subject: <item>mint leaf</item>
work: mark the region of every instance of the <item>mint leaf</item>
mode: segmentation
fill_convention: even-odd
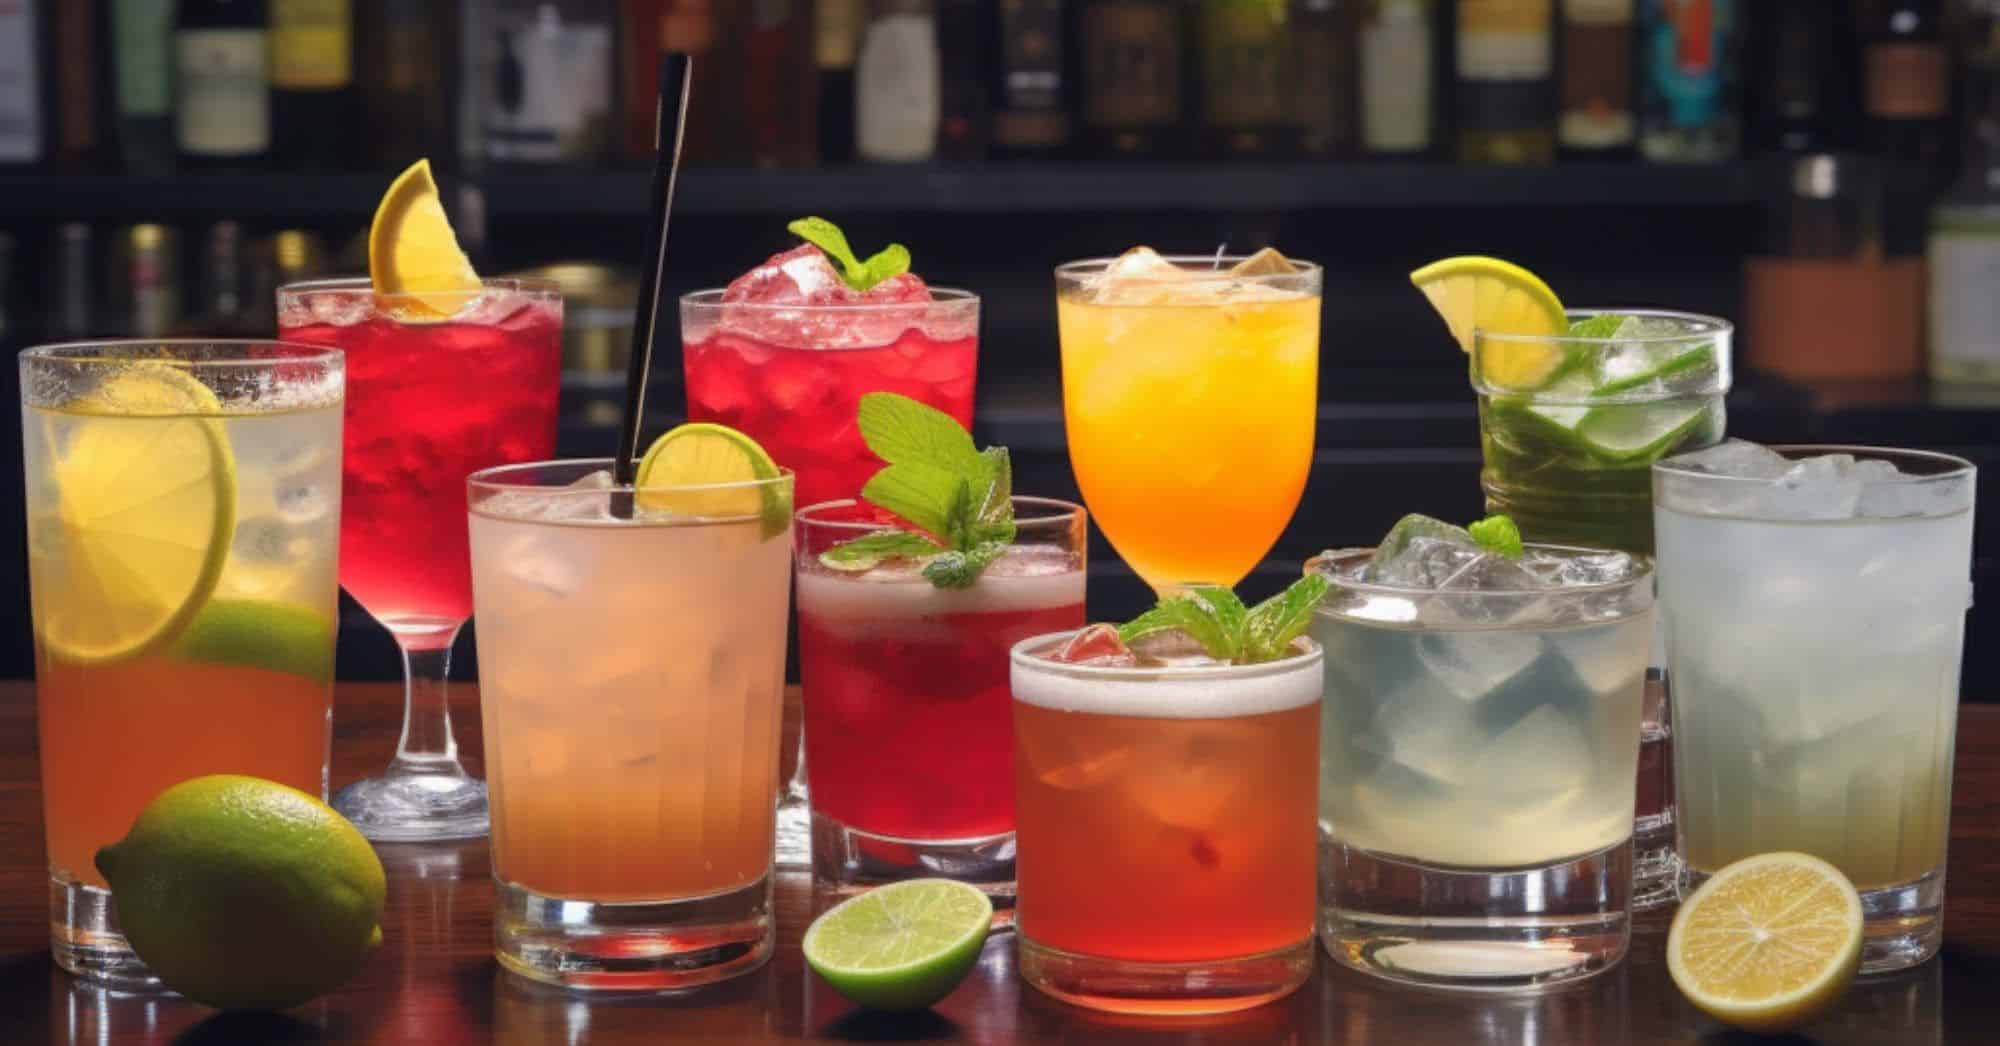
[[[1218,626],[1231,637],[1231,646],[1237,652],[1231,657],[1240,656],[1243,646],[1247,613],[1246,607],[1230,588],[1211,585],[1196,585],[1187,587],[1179,598],[1192,601],[1217,622]]]
[[[885,530],[868,534],[840,544],[821,552],[818,558],[822,565],[843,572],[865,571],[886,560],[928,558],[946,550],[921,534],[899,530]]]
[[[1182,631],[1199,643],[1208,655],[1219,660],[1233,660],[1240,651],[1240,636],[1225,629],[1215,616],[1204,605],[1187,596],[1177,596],[1162,601],[1155,607],[1119,628],[1119,636],[1128,646],[1144,637],[1172,630]]]
[[[1601,339],[1613,337],[1626,319],[1618,314],[1604,313],[1577,320],[1571,323],[1567,333],[1569,337]]]
[[[1507,559],[1518,559],[1525,553],[1520,533],[1516,524],[1507,515],[1492,515],[1469,525],[1466,530],[1481,548]]]
[[[893,244],[872,256],[864,263],[857,258],[842,230],[837,225],[823,218],[809,216],[789,222],[787,229],[795,235],[819,248],[840,269],[843,280],[853,289],[864,292],[886,279],[909,270],[911,259],[908,250],[899,244]]]
[[[949,545],[958,546],[953,532],[951,512],[959,489],[965,485],[964,479],[956,473],[930,465],[912,463],[887,466],[879,471],[863,485],[861,498],[898,516]]]
[[[1308,574],[1281,592],[1248,611],[1242,663],[1255,663],[1280,659],[1290,654],[1291,644],[1306,630],[1312,619],[1314,611],[1330,589],[1329,581],[1316,574]]]
[[[959,589],[971,587],[978,579],[984,569],[1006,551],[1007,543],[994,541],[982,543],[967,550],[953,550],[942,552],[925,565],[923,573],[937,588]]]
[[[1011,466],[1005,447],[978,450],[966,430],[949,414],[895,393],[875,392],[862,396],[856,420],[867,446],[888,464],[867,481],[861,493],[862,498],[897,515],[935,536],[951,551],[964,554],[926,573],[939,588],[970,585],[999,552],[985,550],[990,546],[1005,548],[1016,536],[1011,499]]]
[[[925,464],[951,470],[986,467],[969,434],[954,418],[940,410],[900,394],[871,391],[860,398],[857,413],[857,424],[869,449],[890,464]]]

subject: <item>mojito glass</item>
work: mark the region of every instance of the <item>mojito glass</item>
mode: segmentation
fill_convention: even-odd
[[[49,867],[52,951],[60,967],[125,988],[158,983],[126,945],[93,854],[126,834],[142,807],[167,787],[200,775],[231,773],[268,778],[322,797],[326,791],[336,600],[344,359],[338,351],[268,342],[142,342],[48,345],[21,354],[28,552],[34,627],[40,760]]]
[[[1723,438],[1726,421],[1724,398],[1731,384],[1732,325],[1723,319],[1686,313],[1638,310],[1574,310],[1568,313],[1572,330],[1597,332],[1554,337],[1475,332],[1470,374],[1478,396],[1484,466],[1481,475],[1488,511],[1510,515],[1528,540],[1653,554],[1650,464],[1664,456],[1714,444]],[[1646,692],[1635,816],[1635,907],[1642,910],[1675,902],[1675,871],[1670,713],[1662,650],[1656,640]],[[1532,384],[1510,383],[1500,375],[1535,375]],[[1560,361],[1552,368],[1534,365],[1545,358]]]
[[[1024,639],[1011,654],[1019,857],[1017,919],[1019,969],[1026,983],[1058,999],[1103,1011],[1153,1014],[1205,1014],[1245,1009],[1288,995],[1312,972],[1315,782],[1320,752],[1321,651],[1303,638],[1290,658],[1251,665],[1195,664],[1116,667],[1073,664],[1052,659],[1074,633]]]
[[[1135,267],[1136,250],[1122,258],[1072,262],[1056,269],[1066,431],[1076,482],[1107,540],[1134,571],[1163,596],[1199,582],[1233,587],[1255,567],[1282,533],[1298,505],[1311,463],[1317,407],[1322,273],[1317,265],[1296,262],[1289,272],[1232,273],[1236,257],[1153,257],[1158,268]]]
[[[861,572],[834,571],[818,558],[828,548],[886,528],[874,506],[850,501],[823,503],[799,512],[796,529],[799,641],[816,883],[837,896],[898,879],[943,874],[973,883],[992,895],[1000,922],[1010,921],[1014,894],[1015,806],[1008,652],[1024,638],[1083,626],[1085,609],[1086,512],[1075,504],[1038,498],[1015,497],[1016,542],[967,589],[938,588],[910,561],[892,560]]]
[[[771,867],[790,569],[790,475],[727,487],[749,506],[741,515],[709,516],[685,512],[675,488],[643,488],[629,517],[615,513],[608,460],[528,464],[481,471],[468,480],[474,595],[480,626],[481,706],[491,798],[496,950],[503,967],[533,979],[579,989],[661,990],[694,986],[746,973],[767,961],[772,948]],[[726,491],[711,485],[691,494],[698,504]]]
[[[1964,616],[1970,601],[1975,468],[1963,459],[1924,452],[1852,447],[1759,447],[1735,440],[1709,451],[1662,461],[1653,469],[1661,587],[1677,722],[1675,754],[1684,891],[1736,859],[1777,849],[1807,852],[1832,863],[1854,882],[1867,915],[1861,968],[1868,973],[1926,961],[1939,948]]]
[[[554,451],[560,371],[562,300],[555,283],[491,278],[443,321],[431,310],[450,302],[451,294],[376,294],[365,277],[291,284],[277,291],[280,334],[288,340],[341,348],[350,362],[342,484],[347,511],[340,532],[340,577],[343,587],[394,636],[404,656],[406,684],[405,722],[396,755],[383,775],[343,787],[332,804],[371,839],[397,841],[477,837],[488,832],[487,790],[460,765],[445,694],[452,645],[473,606],[461,481],[474,470],[549,457]]]
[[[1329,551],[1306,564],[1333,585],[1312,629],[1327,654],[1320,801],[1320,933],[1328,954],[1342,964],[1386,979],[1449,988],[1500,990],[1535,988],[1603,972],[1624,956],[1628,945],[1634,798],[1642,691],[1652,631],[1653,578],[1649,561],[1623,553],[1530,544],[1522,560],[1480,563],[1475,552],[1439,550],[1440,558],[1463,556],[1469,565],[1439,587],[1409,573],[1384,575],[1375,550]]]

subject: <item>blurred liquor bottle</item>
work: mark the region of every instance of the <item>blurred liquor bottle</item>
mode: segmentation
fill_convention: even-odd
[[[55,229],[43,298],[47,311],[43,318],[44,336],[51,341],[81,340],[108,333],[98,327],[96,283],[94,273],[94,238],[91,226],[80,222],[66,222]]]
[[[1183,67],[1181,8],[1176,0],[1084,0],[1077,18],[1082,98],[1082,120],[1094,154],[1117,156],[1153,156],[1167,151],[1183,119],[1181,79]]]
[[[863,14],[863,0],[816,0],[814,29],[814,57],[818,77],[816,125],[820,163],[829,165],[850,163],[855,157],[855,67]]]
[[[985,157],[988,147],[990,126],[986,104],[985,49],[983,44],[988,26],[984,4],[979,0],[937,0],[937,31],[940,60],[940,117],[937,151],[938,159],[955,162],[975,162]]]
[[[197,274],[198,295],[195,309],[181,326],[187,336],[222,337],[268,336],[271,327],[256,328],[247,285],[247,248],[242,226],[232,219],[212,224],[205,234]]]
[[[1638,33],[1640,52],[1640,150],[1647,160],[1662,163],[1715,163],[1729,161],[1738,155],[1743,122],[1741,41],[1744,11],[1736,0],[1642,0]]]
[[[1291,0],[1290,31],[1296,52],[1292,64],[1301,150],[1310,156],[1345,157],[1357,151],[1359,135],[1358,11],[1362,0]]]
[[[1553,0],[1457,0],[1455,100],[1457,155],[1461,164],[1540,165],[1553,161],[1555,145],[1556,99],[1553,57]]]
[[[182,298],[179,271],[178,238],[170,227],[146,222],[123,229],[114,241],[108,300],[113,321],[119,331],[134,338],[165,338],[176,331]]]
[[[2000,272],[2000,4],[1990,4],[1966,20],[1962,85],[1964,128],[1960,139],[1962,160],[1956,181],[1931,212],[1927,254],[1929,282],[1929,371],[1934,378],[1950,382],[2000,383]]]
[[[1632,152],[1636,139],[1634,72],[1634,0],[1561,0],[1560,44],[1561,64],[1560,101],[1556,143],[1564,154],[1587,159],[1623,158]]]
[[[814,61],[813,10],[811,0],[750,0],[736,5],[738,62],[733,63],[741,79],[738,95],[741,117],[748,133],[749,159],[759,166],[809,166],[816,160],[817,146],[815,124],[817,82]]]
[[[1368,154],[1405,157],[1425,154],[1434,147],[1436,118],[1434,102],[1438,65],[1435,61],[1440,25],[1436,0],[1370,0],[1362,13],[1358,41],[1360,77],[1360,133],[1362,150]]]
[[[356,50],[361,109],[365,118],[368,158],[382,168],[399,169],[422,156],[441,156],[449,152],[451,110],[447,90],[448,78],[463,56],[456,50],[457,36],[452,22],[457,5],[431,3],[426,0],[360,0],[356,13]]]
[[[1209,149],[1234,155],[1273,155],[1295,151],[1299,134],[1292,63],[1294,52],[1288,30],[1287,0],[1201,0],[1197,13],[1202,129]]]
[[[931,0],[869,0],[855,71],[856,149],[858,157],[869,162],[904,163],[929,161],[935,154],[941,120],[942,98],[942,71],[937,35],[936,9]]]
[[[1072,132],[1066,77],[1064,12],[1061,0],[998,0],[994,34],[995,55],[992,65],[990,154],[1006,158],[1043,157],[1058,153],[1069,145]]]
[[[1884,249],[1891,254],[1922,255],[1928,234],[1928,209],[1949,177],[1950,60],[1943,31],[1941,0],[1874,0],[1863,8],[1861,30],[1864,89],[1864,135],[1869,148],[1885,160]]]
[[[274,160],[279,167],[292,170],[325,170],[355,166],[354,145],[348,133],[354,123],[356,90],[354,76],[354,14],[350,0],[270,0],[270,41],[271,113]]]
[[[43,64],[37,5],[33,0],[10,0],[0,4],[0,164],[32,165],[42,160],[45,145]]]
[[[176,142],[181,166],[195,168],[259,168],[268,162],[271,148],[271,123],[269,105],[269,43],[267,9],[264,0],[182,0],[174,32],[176,103]]]
[[[171,171],[174,160],[173,65],[171,54],[175,0],[112,0],[111,23],[114,65],[115,135],[121,166],[129,173],[156,175]]]
[[[625,76],[623,106],[623,150],[629,158],[649,161],[654,157],[660,56],[669,52],[689,55],[692,60],[692,83],[682,143],[684,163],[698,165],[745,163],[750,155],[748,129],[740,111],[741,68],[732,61],[724,15],[734,9],[717,0],[622,0],[620,11]]]
[[[490,0],[490,17],[486,20],[479,58],[471,67],[481,93],[483,151],[486,160],[510,165],[592,164],[604,157],[611,139],[614,58],[611,0]]]
[[[1750,87],[1753,96],[1750,145],[1758,153],[1804,153],[1853,148],[1860,143],[1859,125],[1858,55],[1849,6],[1817,0],[1767,0],[1747,68],[1756,71]]]
[[[88,170],[101,166],[105,158],[107,112],[106,95],[101,78],[110,73],[103,63],[104,24],[100,20],[102,11],[97,3],[70,0],[53,5],[54,136],[54,162],[66,171]]]

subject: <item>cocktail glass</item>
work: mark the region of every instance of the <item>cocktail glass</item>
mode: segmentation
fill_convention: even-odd
[[[279,329],[287,340],[340,347],[348,356],[349,375],[343,479],[346,512],[340,535],[340,584],[394,636],[403,654],[407,708],[396,754],[383,775],[344,787],[332,803],[372,840],[413,841],[481,836],[488,828],[486,788],[461,766],[451,726],[446,688],[454,639],[473,608],[461,481],[476,469],[549,457],[554,451],[560,372],[562,302],[558,288],[548,281],[493,279],[475,296],[423,295],[430,307],[462,297],[465,303],[446,320],[420,311],[408,295],[375,294],[365,278],[294,283],[278,290]]]
[[[678,488],[645,488],[631,517],[612,515],[608,460],[535,463],[484,470],[468,480],[475,603],[480,623],[481,706],[491,790],[496,952],[503,967],[530,978],[571,988],[653,990],[683,988],[740,975],[765,963],[773,949],[772,852],[791,555],[788,529],[792,476],[699,489],[698,498],[738,489],[756,493],[771,512],[717,519],[653,509],[646,500]]]
[[[1667,455],[1714,444],[1724,437],[1733,327],[1725,320],[1695,314],[1642,310],[1572,310],[1571,324],[1602,315],[1629,318],[1627,331],[1602,337],[1514,335],[1475,331],[1471,376],[1478,395],[1484,465],[1481,475],[1488,511],[1511,515],[1527,540],[1614,549],[1645,556],[1653,553],[1650,464]],[[1662,643],[1656,634],[1645,696],[1635,820],[1634,909],[1646,910],[1676,901],[1671,719]],[[1510,385],[1489,375],[1537,372],[1510,364],[1538,355],[1559,355],[1565,361],[1554,379],[1539,379],[1533,388]]]
[[[1628,947],[1634,798],[1642,693],[1652,632],[1653,575],[1646,558],[1596,550],[1529,544],[1537,570],[1575,570],[1591,580],[1563,585],[1538,580],[1474,589],[1420,589],[1363,581],[1375,550],[1328,551],[1306,566],[1333,585],[1315,618],[1313,634],[1325,649],[1326,679],[1320,795],[1320,935],[1333,960],[1381,978],[1448,988],[1499,990],[1536,988],[1602,972],[1622,958]]]
[[[1922,963],[1939,949],[1964,617],[1969,604],[1975,468],[1962,458],[1916,451],[1836,446],[1774,448],[1790,459],[1840,453],[1860,458],[1867,474],[1718,474],[1696,459],[1669,459],[1653,466],[1661,593],[1676,706],[1675,758],[1682,889],[1692,889],[1727,863],[1757,853],[1788,849],[1813,854],[1840,868],[1860,891],[1866,920],[1861,969],[1875,973]]]
[[[193,777],[225,772],[268,778],[322,797],[326,794],[334,639],[343,359],[337,351],[265,341],[130,341],[45,346],[21,354],[28,546],[34,622],[40,759],[49,864],[52,952],[64,970],[129,989],[159,983],[127,946],[94,853],[124,836],[143,807],[163,789]]]
[[[863,485],[883,464],[866,446],[855,423],[860,396],[875,391],[897,392],[939,409],[970,430],[973,415],[980,299],[965,291],[931,287],[932,302],[814,305],[724,301],[721,288],[686,294],[680,305],[689,420],[722,423],[752,436],[782,465],[796,471],[799,504],[857,498]],[[811,819],[807,793],[806,734],[802,731],[799,764],[779,803],[778,864],[802,867],[810,862]]]
[[[799,512],[796,530],[800,664],[813,825],[813,865],[817,887],[834,898],[900,879],[944,875],[977,885],[994,899],[998,921],[1010,922],[1015,891],[1015,805],[1008,653],[1021,639],[1084,625],[1086,517],[1083,507],[1050,499],[1015,497],[1016,544],[966,589],[938,588],[907,561],[892,561],[863,572],[838,572],[819,561],[821,551],[888,527],[875,507],[852,501],[825,502]]]
[[[1234,586],[1266,555],[1289,521],[1303,492],[1314,448],[1322,275],[1319,266],[1298,262],[1295,274],[1234,275],[1227,271],[1238,257],[1165,258],[1181,271],[1172,279],[1115,280],[1106,272],[1118,259],[1079,260],[1056,268],[1066,430],[1072,468],[1094,519],[1125,562],[1162,596],[1195,582]]]
[[[1027,983],[1056,998],[1095,1009],[1145,1014],[1205,1014],[1245,1009],[1285,996],[1312,972],[1315,789],[1320,743],[1321,650],[1309,640],[1299,640],[1296,657],[1245,666],[1109,667],[1063,663],[1050,658],[1074,633],[1024,639],[1011,653],[1019,855],[1017,917],[1019,970]]]

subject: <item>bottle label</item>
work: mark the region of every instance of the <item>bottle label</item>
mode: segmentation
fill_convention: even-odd
[[[1457,52],[1459,79],[1470,81],[1525,81],[1546,79],[1552,74],[1552,43],[1550,31],[1551,0],[1460,0]]]
[[[1641,45],[1649,91],[1665,100],[1668,123],[1679,128],[1701,128],[1715,119],[1723,91],[1722,39],[1734,15],[1731,0],[1648,0],[1647,37]]]
[[[1948,58],[1942,45],[1926,43],[1889,43],[1871,46],[1866,53],[1867,73],[1868,112],[1877,117],[1926,119],[1943,116],[1948,104]]]
[[[488,156],[494,160],[542,163],[584,158],[598,151],[609,131],[613,68],[611,28],[605,22],[533,18],[506,25],[496,38],[499,51],[492,65],[493,82],[488,86],[485,126]]]
[[[1059,108],[1062,104],[1062,50],[1060,5],[1052,0],[1002,0],[1003,98],[1001,108],[1042,110]]]
[[[934,17],[922,14],[896,14],[874,19],[868,25],[861,44],[856,64],[856,149],[862,157],[876,161],[913,162],[930,158],[935,150],[941,110],[941,72]]]
[[[1360,36],[1361,115],[1363,145],[1372,151],[1393,152],[1421,151],[1431,145],[1431,107],[1433,51],[1431,28],[1421,8],[1414,5],[1386,6],[1363,26]]]
[[[855,66],[861,19],[861,0],[818,0],[814,7],[815,25],[815,63],[821,70],[851,70]]]
[[[1634,138],[1631,43],[1632,0],[1572,0],[1563,7],[1561,105],[1557,139],[1564,145],[1581,148],[1611,148],[1630,144]]]
[[[0,162],[31,162],[40,158],[42,138],[40,92],[35,47],[38,37],[35,22],[35,6],[27,0],[0,0]]]
[[[1171,124],[1179,115],[1180,89],[1180,56],[1173,7],[1160,3],[1112,1],[1095,4],[1086,9],[1081,25],[1085,83],[1085,122],[1100,128],[1154,127]]]
[[[1201,35],[1204,111],[1209,125],[1224,128],[1249,128],[1285,123],[1290,114],[1286,72],[1289,54],[1282,4],[1234,2],[1204,6]]]
[[[177,142],[184,153],[209,156],[247,156],[268,150],[270,142],[267,83],[267,33],[258,29],[184,29],[176,34],[176,62],[180,94],[177,111]]]
[[[167,115],[171,109],[171,68],[169,57],[173,3],[169,0],[117,0],[114,13],[113,32],[116,57],[115,82],[118,113],[130,117],[158,117]]]
[[[1932,235],[1928,253],[1932,353],[1935,358],[1974,362],[1988,366],[2000,365],[2000,296],[1993,292],[2000,283],[2000,231],[1982,233],[1952,233],[1939,230]]]
[[[275,88],[297,90],[327,90],[347,87],[352,81],[352,25],[350,0],[270,0],[271,83]]]

